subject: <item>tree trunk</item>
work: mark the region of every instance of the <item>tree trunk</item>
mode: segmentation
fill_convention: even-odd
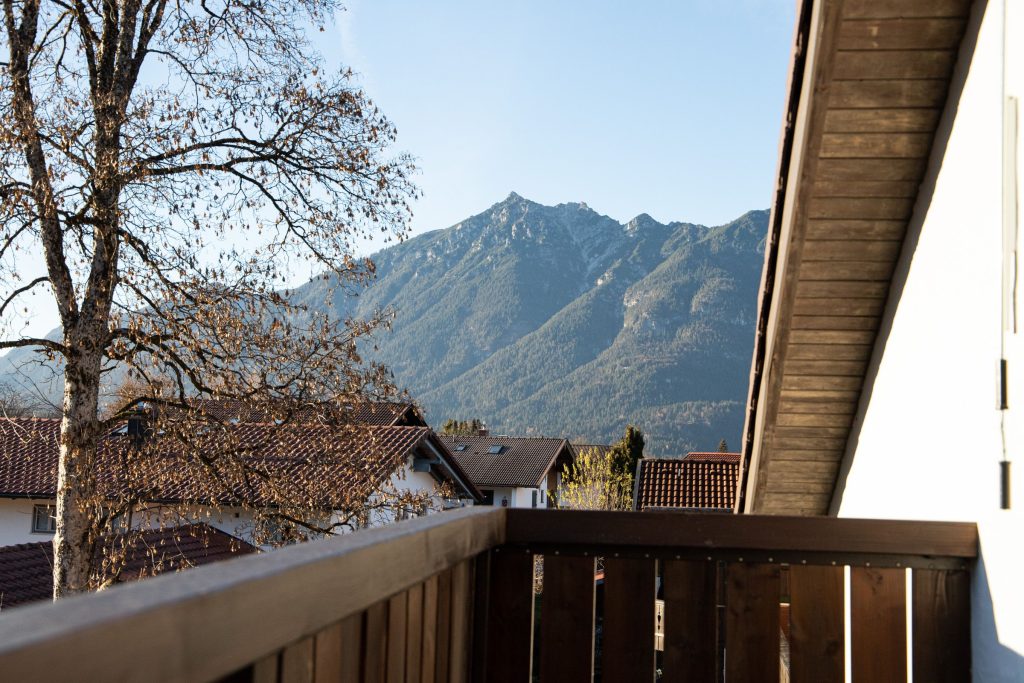
[[[88,590],[92,559],[96,540],[96,531],[93,523],[98,506],[95,460],[99,435],[98,404],[101,352],[95,334],[65,334],[69,355],[66,368],[57,488],[56,528],[53,571],[54,599]]]

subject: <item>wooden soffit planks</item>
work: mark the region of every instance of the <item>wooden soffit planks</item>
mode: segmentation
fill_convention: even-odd
[[[798,37],[796,53],[806,48],[799,80],[792,78],[791,107],[781,155],[780,186],[771,221],[778,253],[766,263],[759,334],[765,337],[756,350],[744,458],[744,512],[807,515],[827,514],[889,291],[890,283],[929,158],[971,6],[971,0],[811,0],[802,9],[811,13],[807,33]]]

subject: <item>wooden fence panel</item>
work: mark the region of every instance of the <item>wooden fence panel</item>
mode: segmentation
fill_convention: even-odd
[[[854,566],[851,570],[851,635],[852,675],[855,683],[892,682],[906,681],[907,676],[906,627],[906,575],[904,569],[880,569]]]
[[[712,681],[716,679],[717,639],[718,628],[717,609],[717,562],[710,561],[698,562],[669,560],[664,563],[663,580],[665,642],[663,667],[665,680],[680,681]]]
[[[342,628],[340,622],[317,633],[314,638],[314,683],[339,683],[342,679],[341,667],[342,657]]]
[[[451,615],[451,624],[449,640],[449,682],[454,683],[465,683],[468,679],[470,662],[472,589],[472,560],[467,560],[455,565],[452,570]]]
[[[387,641],[389,601],[383,601],[372,606],[366,610],[366,622],[364,642],[364,656],[363,677],[364,683],[384,683],[386,679]]]
[[[435,680],[440,683],[449,681],[449,669],[451,625],[451,601],[452,573],[450,569],[438,575],[438,581],[435,666]]]
[[[280,675],[280,683],[313,683],[314,651],[314,638],[306,638],[298,642],[288,646],[281,652]]]
[[[525,683],[530,680],[532,665],[534,604],[533,583],[534,561],[532,554],[518,550],[500,549],[493,551],[490,559],[491,573],[487,615],[487,662],[485,679],[492,683],[510,681]]]
[[[423,683],[434,683],[436,667],[437,625],[439,578],[435,575],[424,582],[423,610],[423,633],[421,674]]]
[[[405,591],[392,597],[388,602],[388,611],[386,679],[389,683],[402,683],[405,678],[405,660],[406,648],[408,595]]]
[[[358,683],[362,680],[363,646],[363,632],[366,615],[364,610],[347,618],[340,622],[341,650],[341,683]]]
[[[655,563],[654,559],[620,558],[605,558],[605,584],[602,653],[602,675],[606,681],[653,681],[655,664],[654,645],[655,613]]]
[[[544,559],[543,593],[541,607],[540,681],[588,681],[592,678],[594,659],[595,575],[595,561],[593,557],[547,555]]]
[[[780,634],[779,619],[780,605],[779,566],[770,564],[732,563],[726,565],[726,636],[725,659],[726,681],[761,681],[767,683],[779,680]]]
[[[417,584],[409,589],[407,603],[407,628],[405,661],[406,675],[406,680],[412,683],[419,683],[422,676],[422,658],[424,623],[423,616],[424,584]]]
[[[816,683],[820,681],[843,681],[845,666],[844,633],[844,568],[839,566],[813,566],[793,565],[789,570],[790,618],[790,680],[794,683]]]
[[[252,683],[277,683],[279,680],[279,653],[275,653],[255,662],[252,666]]]
[[[913,677],[915,681],[926,681],[938,683],[969,681],[971,676],[970,597],[970,574],[966,571],[956,571],[915,569],[913,573]]]

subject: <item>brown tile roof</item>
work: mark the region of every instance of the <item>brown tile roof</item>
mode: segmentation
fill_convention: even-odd
[[[188,402],[199,412],[217,421],[224,422],[259,423],[270,423],[280,417],[283,404],[278,405],[268,402],[247,402],[235,399],[204,398],[193,399]],[[351,422],[380,426],[427,426],[416,408],[410,403],[377,401],[377,402],[366,401],[346,405],[346,414]],[[291,421],[303,423],[326,422],[330,407],[309,405],[300,407],[289,417]]]
[[[299,481],[313,473],[330,481],[336,498],[322,503],[326,507],[342,507],[345,503],[364,499],[420,447],[428,441],[469,489],[470,495],[479,496],[471,481],[428,427],[370,426],[354,432],[349,428],[317,424],[278,425],[243,423],[212,430],[208,436],[196,435],[193,447],[212,453],[232,453],[251,465],[276,475],[287,474],[289,480]],[[57,473],[59,421],[33,418],[0,419],[0,495],[47,498],[55,498]],[[210,501],[212,490],[191,475],[197,468],[184,465],[173,437],[150,436],[158,447],[153,457],[160,457],[166,466],[151,470],[147,485],[154,489],[147,499],[162,501]],[[112,463],[100,472],[101,484],[113,487],[127,483],[115,481],[119,456],[134,443],[132,437],[107,435],[100,444],[99,463]],[[235,489],[234,498],[256,505],[268,499],[263,480],[251,477],[246,487]],[[218,502],[231,502],[231,498],[222,493],[217,496]]]
[[[204,524],[193,524],[170,529],[142,532],[131,542],[127,561],[118,582],[135,580],[165,572],[216,562],[236,556],[257,552],[255,547],[235,537]],[[53,547],[50,541],[0,547],[0,611],[26,603],[50,599],[52,595],[52,575]]]
[[[639,462],[634,505],[634,509],[691,509],[732,511],[736,496],[739,458],[711,458],[699,453],[697,458],[669,459],[644,458]],[[734,456],[737,454],[722,454],[717,456]]]
[[[0,493],[32,497],[53,498],[55,494],[59,445],[60,420],[43,418],[12,418],[0,420]]]
[[[459,436],[439,435],[439,437],[469,477],[477,486],[490,487],[535,487],[542,486],[543,479],[559,457],[572,458],[573,452],[569,442],[563,439],[501,436]],[[489,453],[493,447],[500,447],[500,453]]]

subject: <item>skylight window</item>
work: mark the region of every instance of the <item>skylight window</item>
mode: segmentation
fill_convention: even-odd
[[[502,449],[502,445],[493,445],[489,447],[488,452],[490,454],[497,454],[501,453]]]
[[[467,449],[467,445],[463,444],[459,444],[455,446],[455,451],[460,452],[464,451]]]

